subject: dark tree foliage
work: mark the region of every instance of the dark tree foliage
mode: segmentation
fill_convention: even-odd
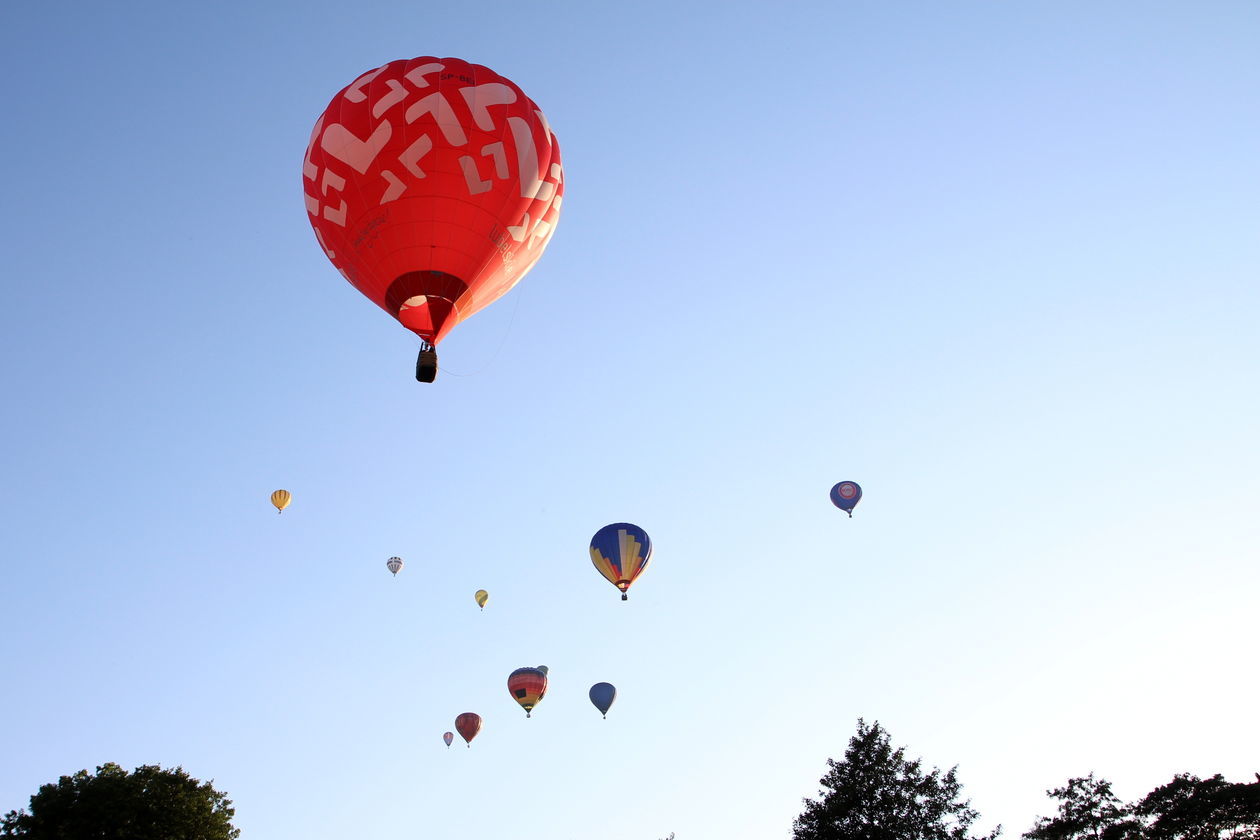
[[[903,748],[892,749],[889,734],[877,722],[869,726],[859,718],[856,733],[851,739],[842,761],[828,760],[829,772],[819,781],[823,789],[818,800],[805,799],[805,809],[794,823],[794,840],[994,840],[1001,832],[1000,826],[989,834],[973,838],[968,831],[979,815],[961,795],[962,787],[956,776],[956,767],[943,773],[935,768],[925,774],[919,760],[907,761]]]
[[[1110,783],[1104,779],[1095,779],[1092,773],[1086,777],[1070,779],[1064,787],[1048,791],[1048,795],[1059,800],[1059,813],[1053,818],[1039,817],[1034,828],[1024,834],[1025,840],[1260,840],[1260,781],[1252,784],[1234,784],[1226,781],[1218,774],[1205,780],[1189,774],[1178,774],[1170,782],[1155,789],[1135,804],[1124,804],[1113,794]]]
[[[1177,774],[1173,780],[1149,793],[1133,809],[1146,825],[1145,837],[1151,840],[1260,840],[1260,781],[1250,784],[1228,783],[1219,773],[1205,780],[1189,774]]]
[[[230,824],[234,811],[228,798],[210,785],[190,777],[182,768],[167,771],[157,766],[140,766],[132,774],[109,762],[97,768],[93,776],[83,769],[72,776],[62,776],[56,784],[45,784],[31,797],[29,809],[9,812],[0,821],[0,838],[24,838],[28,840],[183,840],[234,840],[241,832]]]
[[[1095,779],[1091,772],[1088,776],[1070,779],[1065,786],[1047,791],[1047,795],[1059,801],[1058,814],[1054,817],[1038,817],[1034,827],[1022,836],[1027,840],[1126,840],[1139,836],[1142,825],[1131,817],[1132,809],[1115,796],[1110,782],[1105,779]]]

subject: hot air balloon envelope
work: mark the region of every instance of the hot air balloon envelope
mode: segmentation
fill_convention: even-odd
[[[547,689],[548,679],[546,671],[537,667],[526,667],[517,669],[510,674],[507,683],[508,690],[511,695],[522,707],[530,718],[532,709],[544,698]]]
[[[482,610],[488,601],[489,594],[485,589],[478,590],[475,594],[475,601]]]
[[[595,568],[622,592],[622,601],[627,599],[627,591],[636,578],[646,569],[651,559],[652,543],[645,531],[637,526],[626,523],[614,523],[601,528],[591,540],[590,555]]]
[[[387,568],[394,576],[400,571],[404,564],[401,558],[395,557],[391,557],[387,562]]]
[[[589,691],[589,697],[591,701],[605,718],[616,698],[616,689],[612,684],[605,682],[601,682],[592,686]]]
[[[291,493],[283,489],[275,490],[271,495],[271,502],[276,507],[278,512],[282,512],[291,503]]]
[[[330,261],[355,288],[427,343],[438,344],[454,326],[504,295],[526,274],[542,254],[558,222],[565,184],[558,142],[537,105],[513,82],[485,67],[456,58],[421,57],[393,61],[363,73],[337,94],[315,123],[302,165],[306,209],[318,243]]]
[[[466,712],[457,716],[455,723],[455,729],[463,739],[467,742],[469,746],[480,730],[482,723],[482,719],[477,713]]]
[[[454,733],[448,731],[443,734],[442,738],[448,749],[451,745],[454,738]]]
[[[831,488],[830,496],[834,505],[852,516],[853,510],[861,499],[863,492],[857,483],[850,481],[841,481]]]

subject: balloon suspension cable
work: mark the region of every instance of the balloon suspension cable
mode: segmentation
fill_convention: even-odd
[[[497,347],[489,359],[478,369],[463,373],[456,373],[445,367],[440,368],[441,372],[449,376],[466,377],[478,375],[491,367],[497,359],[504,347],[514,325],[524,292],[522,291],[516,294],[513,309],[507,326],[502,333]]]

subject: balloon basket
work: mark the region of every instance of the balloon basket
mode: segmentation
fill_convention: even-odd
[[[426,344],[419,352],[416,365],[416,381],[424,383],[431,383],[435,380],[437,372],[437,355],[435,349],[431,346]]]

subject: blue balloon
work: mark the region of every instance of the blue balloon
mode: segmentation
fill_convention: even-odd
[[[606,715],[616,698],[616,688],[608,682],[601,682],[592,686],[589,692],[589,696],[591,701],[606,719]]]
[[[853,510],[861,499],[863,492],[857,483],[850,481],[842,481],[834,485],[830,493],[831,499],[834,505],[847,513],[851,518]]]

